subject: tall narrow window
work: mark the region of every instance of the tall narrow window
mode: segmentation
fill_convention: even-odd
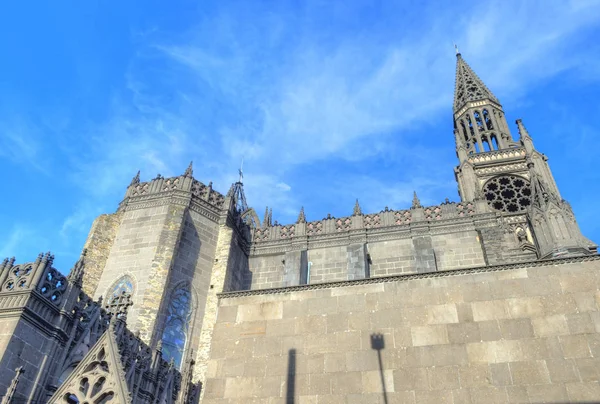
[[[468,136],[466,128],[464,122],[461,118],[460,123],[462,130],[463,135],[465,139],[465,141],[467,141],[469,140],[469,136]]]
[[[479,132],[480,131],[484,130],[482,121],[480,113],[478,111],[474,111],[473,115],[474,115]]]
[[[488,130],[492,130],[494,129],[493,126],[492,121],[487,110],[488,109],[483,109],[483,115],[486,126]]]
[[[495,134],[492,133],[490,137],[491,137],[492,144],[494,149],[497,150],[499,150],[497,139],[495,135]]]
[[[192,309],[191,294],[188,287],[182,287],[177,289],[172,293],[168,308],[166,322],[162,337],[162,354],[164,359],[168,361],[173,359],[176,367],[180,368],[188,336],[189,323],[191,319]]]
[[[469,115],[466,116],[467,119],[470,132],[471,136],[474,136],[475,134],[472,122]]]

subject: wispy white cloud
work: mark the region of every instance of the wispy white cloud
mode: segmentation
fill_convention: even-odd
[[[338,8],[308,6],[296,14],[276,8],[265,12],[238,7],[224,7],[201,19],[188,36],[177,35],[177,39],[144,35],[141,48],[127,73],[128,93],[116,98],[113,116],[103,125],[90,131],[90,154],[77,159],[74,177],[95,198],[122,190],[139,167],[145,176],[178,174],[192,158],[196,163],[196,175],[204,181],[212,180],[224,191],[235,178],[237,165],[244,158],[249,201],[259,212],[264,205],[273,206],[284,221],[295,219],[304,187],[321,190],[315,197],[326,203],[324,188],[332,186],[331,194],[340,194],[340,187],[329,183],[308,184],[302,177],[302,167],[351,161],[357,165],[386,156],[393,160],[386,174],[375,169],[369,176],[350,170],[343,179],[348,199],[363,195],[365,209],[380,209],[386,205],[409,205],[413,189],[420,191],[423,201],[439,202],[441,193],[454,192],[451,175],[439,176],[436,168],[404,163],[425,154],[431,166],[431,154],[440,155],[439,150],[451,147],[452,129],[449,117],[454,78],[452,41],[459,43],[463,55],[505,104],[516,101],[539,82],[562,71],[579,68],[590,55],[578,41],[586,30],[600,22],[600,2],[512,2],[494,1],[473,6],[423,7],[417,13],[402,17],[401,10],[390,10],[357,30],[328,28],[326,24],[313,31],[312,24],[340,17]],[[453,162],[451,152],[437,160],[445,171]],[[386,179],[390,172],[395,176],[391,182]],[[153,71],[146,69],[151,59]]]

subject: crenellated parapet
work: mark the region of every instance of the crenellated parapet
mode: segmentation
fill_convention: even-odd
[[[418,207],[402,210],[393,210],[386,208],[380,212],[368,214],[357,213],[351,216],[336,218],[330,215],[321,220],[307,222],[302,221],[292,224],[281,225],[277,223],[252,230],[252,243],[259,243],[272,242],[282,240],[291,240],[295,238],[348,234],[363,231],[371,231],[379,229],[395,230],[399,227],[407,227],[425,224],[445,224],[449,221],[471,217],[478,213],[482,214],[487,213],[484,205],[480,205],[480,211],[476,211],[477,202],[464,202],[456,203],[447,201],[441,204],[427,207]]]

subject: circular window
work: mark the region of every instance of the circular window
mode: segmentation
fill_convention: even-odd
[[[483,192],[488,203],[491,207],[499,211],[508,212],[517,212],[524,211],[531,203],[531,188],[529,182],[522,178],[512,175],[506,175],[493,178],[486,183],[483,188]]]

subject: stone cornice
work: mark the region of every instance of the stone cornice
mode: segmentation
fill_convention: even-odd
[[[222,299],[251,296],[291,293],[291,292],[327,289],[337,287],[346,287],[371,284],[399,282],[422,279],[439,278],[480,273],[488,273],[512,270],[517,269],[541,267],[551,265],[560,265],[581,262],[600,261],[600,255],[594,255],[590,256],[586,256],[533,261],[525,261],[507,264],[443,271],[423,273],[397,275],[344,281],[328,282],[305,285],[265,289],[228,292],[219,293],[218,297]]]

